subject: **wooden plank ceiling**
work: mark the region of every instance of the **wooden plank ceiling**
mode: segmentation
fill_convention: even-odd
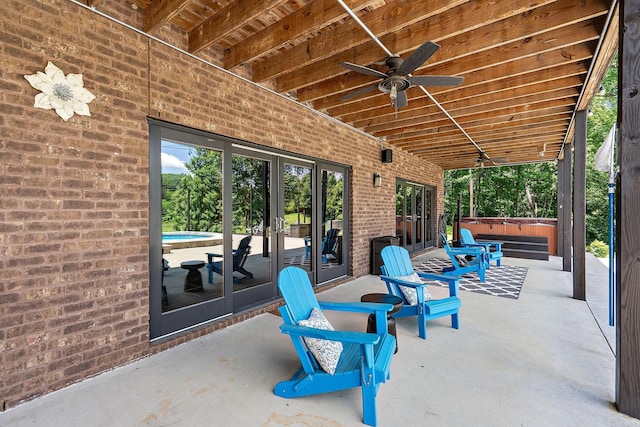
[[[426,41],[433,41],[442,47],[410,75],[416,76],[429,75],[461,76],[465,79],[460,86],[425,87],[432,99],[419,87],[413,86],[406,90],[408,105],[397,110],[391,105],[390,96],[376,88],[360,96],[342,99],[346,95],[381,81],[378,77],[364,75],[338,65],[344,61],[386,72],[386,53],[347,12],[338,0],[128,0],[133,6],[143,10],[143,30],[159,38],[167,26],[181,30],[187,39],[188,52],[204,56],[209,50],[216,51],[223,67],[297,100],[385,141],[383,147],[404,150],[447,169],[477,167],[480,149],[492,160],[483,163],[492,167],[500,160],[515,163],[550,161],[562,156],[563,144],[571,142],[574,110],[587,108],[617,46],[617,9],[610,0],[477,0],[343,0],[346,4],[389,51],[405,59]],[[433,101],[448,112],[449,118]]]

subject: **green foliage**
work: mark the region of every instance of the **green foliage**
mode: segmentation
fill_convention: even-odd
[[[445,209],[450,223],[457,210],[457,197],[461,194],[461,204],[462,216],[469,216],[471,203],[474,209],[474,216],[479,217],[557,217],[557,167],[555,163],[546,162],[533,164],[487,168],[482,168],[445,171]],[[470,200],[470,190],[473,186],[473,200]],[[526,195],[528,190],[530,198]]]
[[[195,155],[185,164],[190,174],[162,174],[163,192],[162,204],[163,224],[172,224],[172,230],[191,230],[217,232],[222,232],[222,202],[221,191],[222,179],[221,170],[222,164],[221,153],[213,150],[197,149]]]
[[[557,162],[552,162],[525,165],[445,171],[445,212],[450,225],[457,212],[457,200],[461,197],[461,216],[470,216],[472,205],[475,217],[557,217]],[[608,173],[596,170],[594,166],[594,158],[598,149],[604,141],[617,116],[617,92],[618,82],[617,55],[615,55],[602,83],[602,90],[595,96],[591,105],[587,128],[586,209],[586,232],[587,242],[608,241]],[[473,200],[470,200],[470,188],[473,188]]]
[[[602,83],[602,90],[594,98],[590,107],[590,113],[588,117],[587,133],[586,178],[586,238],[587,242],[599,240],[608,241],[609,223],[608,183],[609,179],[609,173],[596,170],[594,166],[595,154],[604,141],[611,128],[615,124],[617,116],[617,88],[618,82],[617,55],[615,55]]]
[[[594,241],[590,243],[587,247],[587,251],[594,254],[598,258],[607,258],[609,254],[609,250],[608,245],[598,240],[594,240]]]

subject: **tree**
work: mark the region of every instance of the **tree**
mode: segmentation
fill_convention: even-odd
[[[189,174],[180,175],[180,180],[175,189],[163,195],[167,202],[163,202],[163,219],[172,222],[174,230],[191,230],[217,232],[222,232],[222,154],[218,151],[199,148],[185,165],[189,171]],[[163,174],[163,184],[166,179],[175,184],[175,179],[167,174]]]
[[[602,144],[611,128],[616,122],[617,114],[618,62],[616,53],[603,79],[599,93],[593,99],[588,117],[587,134],[587,158],[586,181],[586,239],[588,244],[594,241],[608,241],[608,172],[603,172],[595,169],[594,164],[595,154]]]
[[[461,195],[461,216],[469,216],[473,206],[476,217],[557,217],[557,162],[545,162],[525,165],[445,171],[445,210],[450,222],[456,213],[458,196]],[[600,92],[594,97],[588,117],[587,132],[586,207],[586,226],[587,244],[597,240],[606,241],[608,237],[608,173],[599,171],[594,168],[594,160],[595,154],[616,120],[617,112],[618,63],[616,54],[603,80]],[[470,188],[473,192],[473,197],[470,201]]]

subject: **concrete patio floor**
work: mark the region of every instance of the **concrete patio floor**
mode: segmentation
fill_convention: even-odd
[[[417,337],[416,318],[397,319],[399,350],[393,361],[390,380],[381,386],[377,400],[378,426],[640,426],[640,421],[618,413],[615,408],[615,328],[608,325],[607,302],[608,269],[592,256],[587,255],[587,303],[572,299],[572,275],[562,271],[560,258],[554,257],[548,262],[507,258],[502,263],[529,266],[529,271],[518,300],[463,291],[459,330],[451,329],[448,318],[428,322],[426,341]],[[280,318],[271,314],[264,314],[239,324],[106,373],[0,413],[1,426],[360,426],[362,413],[359,389],[289,400],[277,397],[271,391],[278,381],[289,378],[297,368],[297,360],[289,338],[279,332]],[[366,276],[320,294],[319,300],[358,300],[363,293],[384,291],[384,284],[375,276]],[[327,313],[336,329],[366,328],[366,316]],[[422,257],[443,256],[439,250]],[[436,288],[432,292],[437,297],[445,288]]]

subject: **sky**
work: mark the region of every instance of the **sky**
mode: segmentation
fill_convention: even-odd
[[[189,173],[188,169],[185,167],[185,163],[189,158],[191,154],[194,150],[190,146],[166,141],[162,141],[161,155],[162,173],[175,173],[180,174]]]

